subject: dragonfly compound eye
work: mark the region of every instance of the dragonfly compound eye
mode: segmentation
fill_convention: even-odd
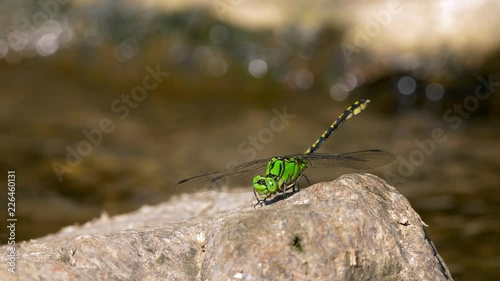
[[[260,176],[256,176],[255,178],[254,176],[253,183],[254,189],[258,192],[267,191],[267,188],[265,178]]]
[[[269,192],[273,193],[275,192],[277,188],[276,181],[274,179],[270,178],[267,179],[267,183],[266,185]]]

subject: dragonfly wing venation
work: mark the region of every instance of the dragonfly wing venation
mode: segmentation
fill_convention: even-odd
[[[341,154],[326,154],[320,153],[305,155],[301,156],[307,161],[307,167],[314,168],[324,168],[339,167],[350,168],[358,170],[365,170],[377,168],[385,165],[393,161],[396,158],[390,153],[379,150],[368,150]]]
[[[254,177],[260,169],[263,174],[270,159],[261,159],[241,164],[234,167],[223,170],[197,176],[181,180],[177,183],[176,188],[177,190],[188,191],[203,191],[207,190],[226,191],[231,188],[240,187],[246,187],[251,185],[250,177]]]

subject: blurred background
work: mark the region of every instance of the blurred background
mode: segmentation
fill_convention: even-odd
[[[2,186],[6,186],[7,170],[15,170],[17,177],[16,204],[17,240],[27,240],[55,232],[67,225],[80,224],[106,213],[112,215],[132,211],[146,204],[154,205],[176,196],[174,186],[180,179],[256,159],[305,151],[347,106],[358,99],[366,98],[372,101],[365,112],[343,125],[321,148],[321,152],[339,153],[367,149],[384,149],[398,157],[391,165],[371,172],[383,178],[402,192],[429,226],[427,230],[456,280],[492,280],[500,278],[500,174],[500,31],[500,2],[487,0],[391,1],[245,1],[241,0],[177,1],[123,1],[59,0],[21,1],[7,0],[0,3],[0,135]],[[313,182],[333,180],[347,171],[328,169],[308,172],[309,179]],[[3,187],[1,195],[5,211],[7,190]],[[3,233],[1,242],[6,243],[7,234]]]

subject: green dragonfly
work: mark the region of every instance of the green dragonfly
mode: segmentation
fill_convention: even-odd
[[[256,206],[263,203],[277,193],[285,194],[290,188],[294,192],[299,190],[298,182],[303,176],[310,183],[304,173],[306,168],[321,168],[342,167],[360,170],[364,170],[376,168],[387,164],[393,161],[395,157],[390,153],[380,150],[369,150],[353,152],[341,154],[334,154],[314,153],[337,128],[347,120],[360,113],[365,109],[370,100],[361,99],[348,107],[308,150],[303,153],[256,160],[241,164],[237,166],[220,171],[205,174],[181,180],[177,183],[176,188],[189,182],[199,184],[203,183],[208,184],[212,187],[222,187],[230,184],[232,185],[239,180],[244,179],[267,166],[264,176],[257,175],[253,179],[254,194],[257,201]]]

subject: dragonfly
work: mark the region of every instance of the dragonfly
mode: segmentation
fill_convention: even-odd
[[[303,177],[310,183],[304,172],[307,168],[331,168],[338,167],[349,168],[359,170],[367,170],[377,168],[383,166],[391,162],[396,158],[390,153],[379,149],[368,150],[338,154],[316,153],[319,148],[338,127],[346,121],[359,114],[366,108],[370,100],[366,99],[362,99],[355,102],[344,111],[316,141],[313,145],[308,148],[304,153],[281,156],[256,160],[241,164],[231,168],[192,177],[181,180],[176,184],[176,190],[188,183],[207,184],[212,187],[220,187],[232,184],[255,174],[266,167],[264,176],[258,175],[254,176],[252,183],[255,197],[257,201],[255,207],[278,194],[284,194],[291,189],[294,192],[299,191],[299,180]]]

